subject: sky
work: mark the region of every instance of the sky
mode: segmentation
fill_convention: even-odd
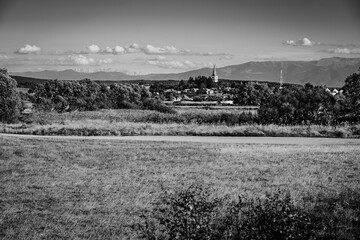
[[[314,60],[336,56],[352,58],[360,57],[360,0],[193,0],[30,0],[0,0],[0,67],[5,67],[11,72],[16,72],[71,69],[84,72],[105,71],[118,71],[133,75],[152,73],[170,73],[182,72],[205,67],[235,65],[251,61]]]

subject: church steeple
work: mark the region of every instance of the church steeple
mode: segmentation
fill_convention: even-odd
[[[283,89],[283,71],[281,68],[280,73],[280,89]]]
[[[214,83],[217,83],[218,81],[218,77],[216,71],[216,67],[214,64],[213,72],[211,78],[213,79]]]
[[[217,75],[216,72],[216,66],[215,64],[213,68],[213,72],[212,76],[216,76]]]

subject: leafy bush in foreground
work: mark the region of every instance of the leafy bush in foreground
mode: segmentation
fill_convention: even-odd
[[[341,194],[336,197],[330,197],[318,196],[304,208],[294,204],[289,193],[279,191],[267,195],[263,198],[248,200],[241,198],[237,201],[231,201],[227,198],[212,198],[209,188],[193,185],[188,188],[172,193],[164,193],[154,205],[154,209],[140,216],[141,221],[131,226],[142,239],[224,239],[278,240],[339,239],[356,239],[360,232],[359,218],[360,214],[360,206],[359,193]]]
[[[206,189],[200,186],[190,186],[187,190],[175,193],[164,193],[160,199],[151,215],[143,215],[140,217],[144,219],[144,224],[138,224],[134,227],[139,231],[141,237],[148,239],[209,239],[213,237],[214,233],[214,222],[216,211],[222,202],[218,199],[210,199],[209,196],[210,192]]]
[[[22,103],[22,102],[16,89],[16,84],[17,84],[15,80],[9,76],[6,69],[0,69],[0,122],[11,123],[11,122],[15,122],[17,121],[20,114],[20,110]]]

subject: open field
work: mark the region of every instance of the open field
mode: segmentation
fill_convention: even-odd
[[[317,125],[296,125],[288,126],[270,125],[250,124],[242,123],[250,116],[235,112],[229,112],[222,110],[206,110],[202,109],[181,111],[175,114],[162,113],[148,110],[123,110],[108,110],[85,112],[71,112],[67,113],[45,112],[36,112],[31,116],[24,119],[24,122],[16,124],[0,124],[0,132],[5,133],[30,134],[39,135],[71,135],[94,136],[119,136],[152,135],[187,136],[245,136],[308,137],[360,138],[360,125],[323,126]]]
[[[175,105],[170,106],[179,113],[188,112],[186,111],[193,110],[200,111],[207,110],[216,111],[229,112],[246,113],[250,113],[256,115],[259,107],[257,106],[238,106],[234,105],[228,106],[220,106],[222,105],[216,106],[189,106]]]
[[[298,204],[310,206],[319,194],[334,196],[345,191],[359,192],[360,180],[359,144],[350,142],[333,144],[300,144],[288,142],[287,144],[243,143],[129,141],[113,139],[94,139],[24,138],[17,136],[0,136],[0,237],[6,239],[118,239],[135,238],[135,234],[125,227],[138,219],[139,211],[152,208],[152,204],[158,197],[164,188],[171,190],[194,183],[201,183],[212,187],[214,196],[223,196],[227,194],[233,197],[240,195],[252,197],[263,196],[265,192],[280,189],[288,190]],[[346,216],[352,217],[354,213],[348,211]]]

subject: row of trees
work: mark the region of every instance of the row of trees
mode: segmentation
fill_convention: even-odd
[[[257,121],[266,124],[272,123],[277,124],[302,124],[306,123],[321,124],[338,124],[343,122],[356,123],[360,123],[360,72],[353,74],[346,78],[342,91],[334,95],[324,86],[314,86],[310,84],[305,84],[304,86],[296,85],[288,85],[282,89],[275,85],[266,83],[240,81],[231,83],[231,89],[226,93],[230,94],[236,105],[255,105],[260,107]],[[200,88],[214,86],[210,78],[200,76],[195,78],[191,78],[187,81],[180,81],[179,88]],[[222,87],[220,82],[216,87]]]
[[[307,123],[328,125],[329,124],[336,125],[343,122],[354,123],[360,123],[360,73],[355,73],[345,79],[345,84],[342,88],[342,91],[335,95],[331,94],[324,86],[314,86],[310,84],[306,84],[302,87],[296,87],[279,89],[265,98],[263,98],[260,104],[259,117],[262,123],[287,124],[302,124]]]
[[[62,81],[54,80],[48,81],[43,84],[37,84],[30,89],[28,94],[19,94],[16,88],[17,83],[14,79],[10,77],[6,69],[0,69],[0,122],[10,123],[15,122],[19,119],[21,110],[23,109],[23,100],[29,100],[34,104],[36,109],[47,111],[55,110],[59,112],[79,110],[80,111],[91,111],[101,109],[119,109],[123,108],[132,109],[148,109],[163,112],[173,113],[174,111],[165,105],[158,99],[151,98],[151,93],[143,86],[136,84],[113,84],[109,86],[103,84],[99,84],[89,79],[85,79],[78,81]]]
[[[91,111],[99,109],[108,108],[118,109],[121,108],[141,108],[143,101],[151,96],[150,92],[146,88],[136,84],[113,84],[109,86],[103,84],[99,84],[89,79],[84,79],[79,81],[63,81],[53,80],[49,81],[44,84],[38,84],[29,90],[31,94],[30,99],[37,107],[44,110],[55,110],[59,112],[67,110],[70,111],[76,110],[85,111]]]
[[[99,84],[89,79],[85,79],[78,81],[63,81],[53,80],[49,81],[44,84],[39,84],[29,90],[30,94],[29,97],[30,101],[34,103],[37,108],[47,111],[51,110],[55,110],[59,112],[79,110],[80,111],[91,111],[101,109],[144,109],[157,110],[163,112],[173,112],[173,110],[167,107],[160,101],[151,97],[151,93],[143,86],[136,84],[112,84],[108,86],[104,84]]]
[[[284,88],[269,95],[261,102],[259,112],[259,117],[263,123],[288,124],[302,124],[306,123],[325,124],[334,123],[337,111],[336,112],[337,96],[331,95],[323,86],[314,86],[310,84],[306,84],[305,86],[296,88]]]
[[[277,89],[278,88],[270,88],[267,83],[262,83],[246,82],[244,83],[236,84],[232,90],[229,92],[234,95],[233,100],[234,100],[234,104],[241,105],[260,105],[266,101]]]
[[[180,91],[188,88],[198,88],[200,89],[211,88],[215,87],[215,84],[212,78],[210,77],[202,76],[198,76],[194,78],[192,77],[190,77],[188,81],[184,81],[182,80],[180,81],[178,86]]]

